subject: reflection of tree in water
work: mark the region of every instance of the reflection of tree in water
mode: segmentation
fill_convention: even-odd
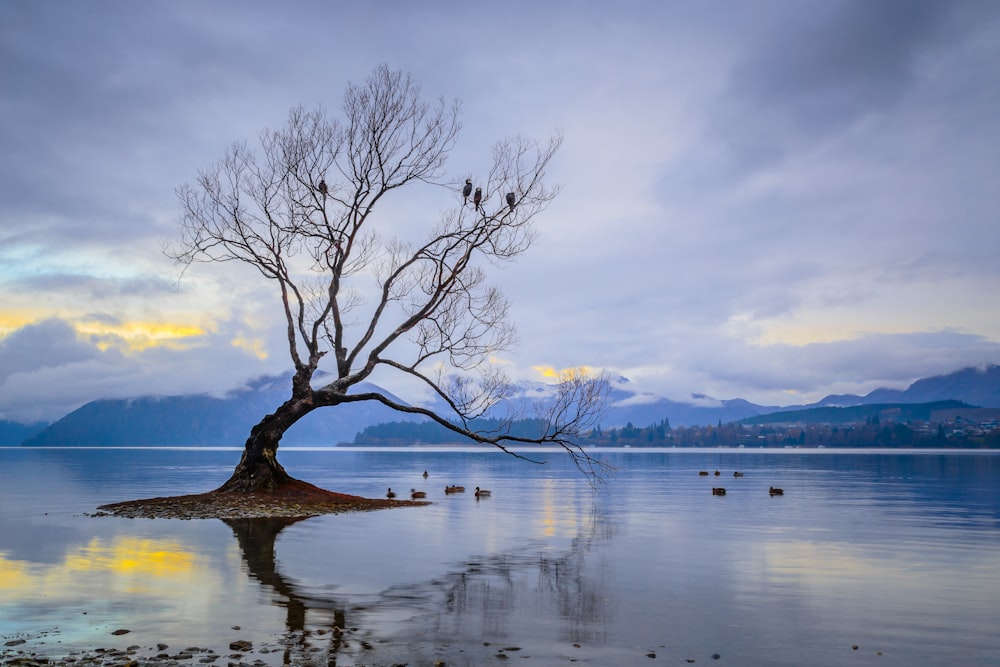
[[[351,645],[345,636],[347,632],[345,604],[334,599],[305,594],[299,591],[291,580],[283,576],[276,567],[275,544],[278,535],[284,528],[304,519],[300,518],[263,518],[259,519],[223,519],[235,534],[250,576],[272,589],[279,597],[277,604],[286,609],[286,636],[284,656],[284,663],[288,665],[293,656],[308,654],[314,662],[320,653],[325,652],[327,665],[335,665],[337,655],[345,652]],[[313,615],[320,621],[307,628],[307,612],[317,612]],[[368,648],[368,642],[357,638],[358,646]],[[328,644],[324,648],[317,644]]]
[[[358,633],[358,608],[352,610],[352,628],[347,628],[348,599],[338,600],[306,592],[277,570],[274,545],[281,530],[302,519],[267,519],[225,520],[235,534],[250,576],[277,593],[276,603],[286,609],[285,664],[294,660],[335,665],[338,656],[357,655],[363,651],[366,659],[387,658],[389,653],[418,665],[424,651],[438,656],[471,646],[483,646],[486,637],[496,641],[517,640],[525,634],[537,637],[539,623],[553,626],[552,639],[568,645],[574,643],[595,645],[603,643],[613,610],[612,566],[606,559],[594,564],[587,560],[595,543],[608,540],[614,531],[614,524],[594,511],[581,535],[574,538],[565,552],[553,554],[542,545],[536,551],[529,548],[468,561],[433,581],[393,587],[383,592],[369,612],[413,615],[410,625],[390,644]]]
[[[457,646],[482,644],[484,639],[519,642],[526,635],[538,636],[538,625],[551,626],[551,639],[567,646],[574,643],[595,645],[603,643],[613,611],[613,567],[604,557],[594,564],[589,558],[596,543],[608,541],[615,531],[615,525],[606,517],[593,510],[582,534],[573,539],[565,552],[551,553],[541,544],[537,551],[530,548],[466,562],[434,583],[431,596],[437,600],[430,606],[430,616],[416,619],[416,623],[427,622],[437,641]]]
[[[440,632],[477,638],[484,637],[505,638],[517,634],[517,626],[524,621],[521,614],[531,618],[541,617],[540,621],[550,618],[560,618],[559,639],[569,642],[601,643],[605,637],[605,629],[610,616],[608,568],[601,566],[589,572],[586,560],[587,550],[583,540],[576,539],[567,553],[556,555],[541,553],[504,554],[466,563],[463,570],[449,574],[443,583],[445,587],[445,603],[437,613],[436,626]]]

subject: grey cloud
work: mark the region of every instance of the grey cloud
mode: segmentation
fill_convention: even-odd
[[[792,21],[778,20],[766,39],[758,40],[756,49],[733,71],[733,93],[738,97],[748,98],[779,113],[785,112],[808,131],[838,125],[858,115],[896,102],[910,83],[921,52],[943,24],[950,5],[934,1],[890,0],[875,2],[853,0],[846,2],[800,5]]]
[[[983,359],[1000,356],[1000,345],[979,335],[943,330],[942,331],[904,334],[869,334],[854,339],[800,346],[778,345],[757,347],[752,355],[737,349],[732,353],[705,350],[693,360],[721,385],[733,388],[751,385],[774,392],[787,392],[816,399],[832,385],[863,391],[885,386],[905,386],[919,378],[950,372],[965,366],[981,364]]]
[[[685,401],[691,392],[703,393],[718,399],[743,398],[764,405],[797,405],[818,400],[829,394],[846,393],[865,394],[877,388],[904,388],[917,379],[951,372],[962,367],[983,365],[984,360],[1000,358],[1000,344],[978,335],[944,330],[935,332],[908,334],[871,334],[848,340],[799,346],[783,345],[758,346],[710,332],[690,332],[661,340],[662,344],[645,365],[619,369],[633,381],[631,388]]]
[[[197,346],[180,349],[153,347],[125,354],[118,351],[115,336],[89,336],[84,340],[78,339],[71,326],[59,320],[49,320],[38,324],[26,326],[0,339],[0,419],[27,422],[57,419],[89,401],[104,398],[125,398],[135,396],[209,393],[220,395],[256,376],[287,371],[288,362],[278,355],[262,360],[230,345],[231,340],[243,327],[237,322],[219,322],[219,330],[205,335]],[[102,341],[113,345],[103,351],[96,346]]]
[[[497,137],[520,133],[538,137],[561,127],[567,138],[551,176],[567,188],[543,218],[538,246],[496,280],[514,300],[522,341],[516,363],[650,368],[664,387],[725,397],[862,381],[864,368],[883,381],[923,374],[934,365],[976,363],[998,353],[988,340],[958,337],[939,347],[882,337],[802,348],[751,346],[756,318],[796,318],[804,307],[835,306],[850,319],[853,305],[918,300],[936,284],[975,299],[1000,278],[995,260],[1000,81],[994,74],[1000,53],[999,4],[974,0],[958,3],[763,0],[755,3],[634,3],[626,10],[604,3],[515,3],[479,7],[474,17],[463,3],[292,3],[92,0],[86,3],[0,2],[0,58],[4,72],[0,119],[0,281],[4,290],[73,294],[96,321],[130,320],[137,310],[162,320],[162,308],[220,308],[215,288],[252,311],[253,331],[229,322],[200,338],[197,350],[149,349],[124,355],[89,347],[90,359],[15,375],[3,386],[0,407],[13,400],[25,411],[58,389],[61,405],[105,395],[205,389],[282,368],[281,326],[270,327],[267,297],[248,294],[250,280],[219,267],[199,272],[174,301],[169,270],[152,269],[179,213],[172,189],[218,158],[234,139],[253,141],[261,128],[281,124],[292,105],[339,107],[343,86],[383,60],[412,72],[428,94],[463,99],[465,130],[450,167],[473,170]],[[265,363],[230,345],[236,337],[276,339]],[[404,202],[397,215],[413,230],[431,218]],[[88,268],[107,263],[118,278],[87,277]],[[941,326],[931,306],[922,326]],[[982,318],[954,322],[956,326],[982,327]]]
[[[5,3],[0,11],[0,57],[5,63],[5,103],[0,104],[0,148],[6,156],[0,167],[0,213],[12,220],[32,214],[43,201],[47,217],[62,216],[75,237],[116,238],[147,235],[154,224],[152,202],[162,207],[173,207],[173,188],[182,178],[159,179],[173,168],[180,171],[185,145],[190,152],[209,142],[228,143],[238,136],[215,137],[211,130],[223,124],[238,133],[244,118],[235,109],[267,109],[267,104],[249,103],[267,90],[267,80],[278,76],[283,59],[267,57],[260,47],[258,11],[243,3],[227,16],[200,3]],[[269,25],[269,39],[280,39],[279,21]],[[226,20],[226,29],[217,29],[221,19]]]
[[[944,3],[931,0],[887,0],[879,2],[845,0],[827,3],[791,3],[774,12],[774,5],[763,5],[755,21],[759,30],[732,68],[727,89],[709,111],[712,118],[710,132],[737,162],[729,164],[724,153],[708,159],[703,168],[718,173],[769,164],[785,158],[791,150],[825,141],[829,135],[845,131],[862,118],[897,114],[922,87],[948,85],[933,79],[933,72],[967,41],[979,39],[995,28],[999,7],[985,3]]]
[[[13,374],[60,366],[92,359],[98,356],[98,351],[86,342],[79,340],[73,327],[67,323],[57,319],[50,319],[39,323],[26,326],[11,333],[0,339],[0,380],[4,380]]]
[[[153,298],[177,292],[179,288],[178,282],[154,276],[139,276],[131,278],[106,278],[83,274],[68,274],[49,273],[17,279],[9,283],[9,288],[24,292],[47,292],[54,291],[77,294],[82,298],[87,299],[103,300],[118,297],[146,297]]]

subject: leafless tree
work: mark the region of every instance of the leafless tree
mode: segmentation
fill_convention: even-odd
[[[253,427],[234,475],[219,491],[271,490],[294,481],[276,461],[276,449],[285,430],[316,408],[360,401],[376,401],[401,412],[422,415],[459,434],[523,457],[511,447],[535,442],[561,445],[585,471],[593,473],[595,463],[574,439],[602,412],[608,388],[605,378],[581,372],[566,373],[541,417],[547,425],[538,438],[515,437],[506,429],[478,433],[470,423],[510,397],[513,387],[491,361],[491,355],[514,344],[509,301],[487,280],[486,265],[509,262],[526,251],[533,241],[532,223],[557,193],[544,183],[545,171],[561,143],[557,137],[544,144],[519,138],[497,142],[487,171],[476,180],[482,191],[482,205],[466,204],[461,192],[467,176],[449,181],[444,167],[461,129],[458,103],[424,102],[419,87],[407,75],[379,65],[363,84],[347,86],[340,121],[321,110],[292,109],[285,128],[261,132],[258,151],[236,142],[222,160],[177,190],[183,209],[179,239],[166,253],[181,263],[238,261],[250,265],[276,285],[287,326],[287,345],[294,368],[290,398]],[[427,222],[423,242],[407,241],[377,228],[375,210],[386,208],[385,201],[422,187],[442,203],[437,222]],[[381,368],[420,380],[449,406],[453,415],[399,402],[384,393],[357,388]],[[427,212],[408,211],[411,228],[427,221]]]

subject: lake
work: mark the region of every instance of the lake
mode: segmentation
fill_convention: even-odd
[[[292,475],[336,491],[381,498],[390,486],[404,498],[411,488],[427,491],[431,505],[319,517],[297,521],[135,520],[93,516],[99,504],[149,497],[204,492],[224,482],[239,458],[239,449],[37,449],[0,447],[0,657],[26,651],[59,658],[79,649],[139,647],[140,655],[175,654],[188,646],[213,650],[225,665],[237,639],[253,642],[243,661],[272,664],[389,665],[564,665],[880,665],[1000,665],[1000,453],[920,451],[750,450],[594,450],[616,472],[594,488],[560,452],[543,452],[544,466],[481,449],[280,449],[279,458]],[[474,486],[492,489],[492,498],[474,499]],[[444,494],[448,484],[464,484],[465,494]],[[768,494],[771,485],[785,489],[782,497]],[[711,487],[726,487],[726,496],[713,496]]]

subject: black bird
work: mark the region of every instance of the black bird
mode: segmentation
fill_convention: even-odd
[[[473,199],[475,207],[477,211],[481,209],[482,196],[482,192],[481,188],[477,187],[474,194]]]
[[[391,499],[396,497],[396,493],[392,491],[390,487],[387,491],[386,497],[390,499]]]
[[[776,495],[782,495],[784,494],[784,490],[780,488],[777,488],[773,486],[769,488],[769,494],[773,496]]]
[[[516,193],[510,192],[506,194],[506,201],[510,209],[510,213],[514,211],[516,199],[515,194]]]
[[[462,194],[464,199],[463,204],[467,204],[469,196],[472,192],[472,179],[467,179],[463,188]]]
[[[318,186],[319,191],[323,194],[324,200],[328,193],[328,187],[325,181],[326,180],[322,178]]]
[[[721,487],[713,487],[712,490],[712,494],[718,496],[725,496],[726,494],[726,489]]]

